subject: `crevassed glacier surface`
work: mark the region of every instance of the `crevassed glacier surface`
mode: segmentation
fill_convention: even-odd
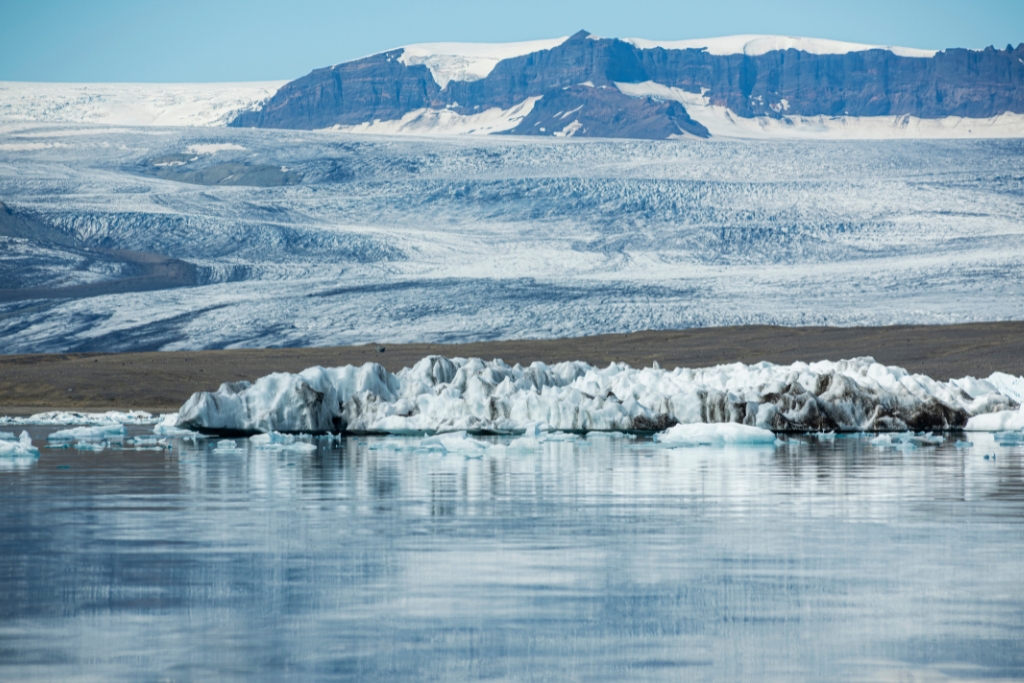
[[[22,124],[0,128],[0,199],[16,214],[42,222],[71,242],[0,236],[0,288],[84,285],[130,277],[130,269],[90,256],[102,249],[152,252],[195,264],[193,286],[26,300],[0,299],[2,353],[220,348],[535,338],[735,324],[848,325],[958,322],[1024,318],[1024,141],[736,142],[541,141],[518,139],[400,139],[315,132],[198,128],[143,128]]]
[[[1021,415],[1023,379],[997,372],[985,380],[970,377],[941,382],[894,367],[884,366],[867,357],[835,362],[747,365],[738,363],[701,369],[636,368],[616,363],[602,369],[580,362],[510,366],[501,361],[430,356],[394,375],[377,363],[335,368],[312,367],[298,374],[274,373],[250,382],[225,383],[215,392],[196,392],[175,415],[166,415],[168,427],[226,432],[381,432],[397,434],[461,431],[537,434],[539,430],[586,431],[660,431],[678,424],[707,426],[704,430],[671,429],[663,436],[668,442],[695,443],[748,440],[752,437],[709,425],[744,425],[760,439],[775,431],[876,431],[990,429],[989,423],[971,425],[969,420],[1000,418],[998,430]]]

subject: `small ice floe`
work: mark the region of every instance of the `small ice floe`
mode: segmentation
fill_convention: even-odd
[[[680,424],[672,427],[654,436],[657,443],[669,446],[703,445],[762,444],[774,445],[776,438],[775,434],[770,430],[752,426],[732,423],[698,423],[694,424]]]
[[[13,434],[9,433],[0,433],[0,458],[38,458],[40,453],[37,447],[33,446],[31,439],[27,431],[22,431],[19,438],[15,439]]]
[[[909,439],[910,442],[920,446],[937,446],[942,444],[946,440],[940,435],[936,435],[930,432],[926,433],[920,433],[912,435]]]
[[[175,425],[177,417],[176,413],[162,415],[157,423],[153,426],[153,431],[156,436],[169,437],[176,437],[194,440],[207,438],[204,434],[187,429],[180,428]]]
[[[425,438],[420,441],[418,446],[421,450],[457,453],[473,455],[481,455],[490,448],[491,444],[471,438],[466,431],[439,434]]]
[[[419,448],[419,441],[408,438],[398,437],[392,437],[371,443],[367,446],[369,450],[402,451],[411,451]]]
[[[143,425],[155,423],[156,419],[152,414],[144,411],[109,411],[102,413],[93,413],[70,411],[50,411],[34,414],[28,417],[14,417],[0,416],[0,424],[59,426],[92,425],[116,422],[122,424]]]
[[[79,441],[74,444],[74,449],[82,451],[101,452],[106,450],[108,444],[104,441]]]
[[[1007,431],[1005,432],[996,432],[993,436],[998,445],[1007,447],[1011,447],[1020,445],[1024,445],[1024,431]]]
[[[836,432],[832,431],[826,432],[820,432],[812,433],[812,436],[821,442],[834,442],[836,437]]]
[[[970,448],[974,446],[973,442],[960,440],[956,440],[955,447],[958,449],[963,449]]]
[[[251,445],[258,450],[267,450],[300,453],[314,453],[318,446],[295,435],[271,432],[252,436],[249,440]]]
[[[123,424],[115,423],[99,424],[101,425],[77,427],[53,432],[47,437],[48,441],[98,440],[105,440],[112,439],[119,440],[124,438],[126,431]]]
[[[223,439],[217,441],[213,451],[214,454],[221,455],[235,455],[245,453],[245,449],[239,446],[235,440],[231,439]]]

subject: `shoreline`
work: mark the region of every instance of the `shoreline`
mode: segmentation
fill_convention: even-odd
[[[195,391],[214,390],[224,381],[253,380],[272,372],[297,372],[317,364],[327,367],[379,362],[393,373],[429,355],[501,358],[509,364],[581,360],[600,367],[619,361],[638,368],[657,362],[662,368],[697,368],[737,362],[749,364],[764,361],[781,364],[871,356],[878,362],[943,381],[966,376],[985,377],[997,371],[1024,377],[1024,321],[925,326],[840,327],[799,327],[747,326],[640,332],[560,339],[495,341],[458,344],[411,344],[164,352],[40,354],[0,356],[0,415],[23,415],[59,409],[75,411],[142,410],[156,414],[176,411]]]

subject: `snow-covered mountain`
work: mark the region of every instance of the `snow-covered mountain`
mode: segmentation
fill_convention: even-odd
[[[874,137],[1012,137],[1024,135],[1024,44],[1002,50],[929,50],[777,36],[739,36],[683,41],[602,38],[582,31],[573,36],[543,41],[501,44],[414,44],[315,71],[282,87],[263,107],[239,113],[232,126],[339,130],[393,134],[469,133],[662,139],[676,137],[749,136]]]
[[[581,31],[573,36],[513,43],[430,43],[409,45],[315,71],[292,82],[205,84],[88,84],[0,83],[0,125],[50,122],[125,125],[270,127],[400,135],[510,134],[539,136],[646,138],[697,137],[843,139],[1024,137],[1024,45],[998,50],[927,50],[782,36],[746,35],[687,40],[605,39]]]

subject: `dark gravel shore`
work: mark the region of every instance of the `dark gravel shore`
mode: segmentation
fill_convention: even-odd
[[[433,344],[375,345],[340,347],[94,354],[0,355],[0,414],[23,414],[50,409],[104,410],[133,408],[154,411],[175,411],[194,391],[215,389],[222,381],[257,378],[274,371],[296,372],[314,365],[335,366],[376,361],[395,372],[428,355],[500,358],[511,364],[544,361],[582,360],[600,366],[616,360],[638,367],[657,361],[662,367],[704,367],[723,363],[768,361],[778,363],[871,356],[883,364],[900,366],[942,380],[970,375],[983,378],[996,370],[1024,376],[1024,322],[999,322],[941,326],[902,326],[849,328],[748,326],[648,332],[550,340],[502,341],[452,345]]]

